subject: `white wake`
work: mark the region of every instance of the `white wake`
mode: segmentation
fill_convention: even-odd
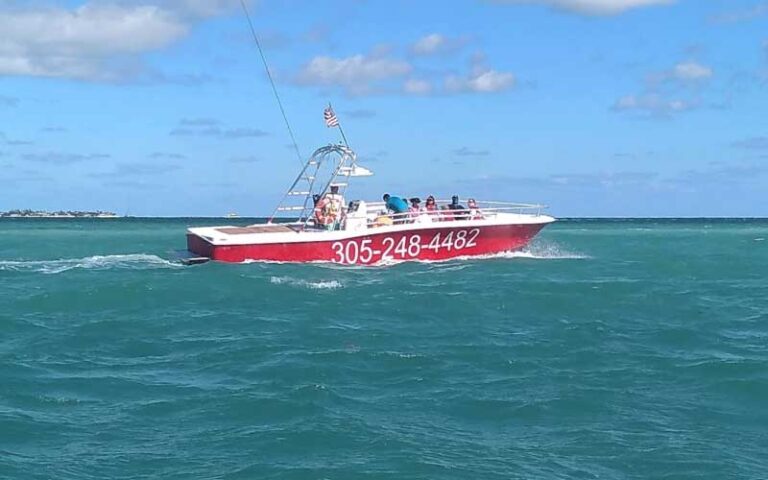
[[[93,256],[75,259],[40,260],[18,261],[0,261],[0,271],[34,272],[46,274],[57,274],[76,269],[91,270],[104,270],[121,269],[140,270],[164,268],[183,268],[180,264],[170,261],[154,255],[144,254],[127,254],[120,255]]]
[[[575,252],[568,250],[554,243],[535,242],[520,250],[511,252],[504,252],[497,254],[489,255],[489,258],[517,258],[540,259],[552,259],[556,260],[573,259],[592,259],[589,255]]]
[[[272,276],[270,279],[270,283],[277,285],[285,285],[316,290],[329,289],[334,289],[343,288],[343,284],[335,280],[325,281],[310,281],[288,277],[278,277]]]

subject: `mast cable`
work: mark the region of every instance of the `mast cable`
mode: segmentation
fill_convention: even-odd
[[[297,142],[277,90],[265,56],[248,9],[245,0],[239,0],[246,16],[252,35],[254,39],[271,85],[275,97],[291,139],[291,140],[299,162],[303,167],[304,163]]]

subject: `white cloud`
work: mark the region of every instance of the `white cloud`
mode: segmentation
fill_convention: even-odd
[[[302,67],[294,77],[296,84],[307,86],[334,87],[340,88],[351,95],[396,94],[419,95],[471,93],[492,93],[504,91],[514,87],[517,78],[511,73],[494,70],[486,65],[485,56],[481,53],[474,55],[471,62],[470,74],[462,75],[449,75],[441,84],[435,73],[418,67],[408,61],[392,56],[392,47],[384,46],[372,50],[370,54],[361,54],[340,58],[325,56],[314,57]]]
[[[379,55],[358,55],[342,58],[335,58],[327,56],[318,56],[309,61],[300,71],[297,77],[297,82],[304,85],[334,86],[343,88],[348,93],[358,95],[372,93],[382,86],[382,82],[407,75],[413,68],[409,63],[401,60]]]
[[[411,48],[413,53],[421,55],[428,55],[436,53],[446,45],[447,41],[445,36],[436,33],[425,36],[414,43]]]
[[[700,107],[701,103],[697,100],[686,100],[669,97],[676,92],[687,91],[695,91],[700,93],[699,84],[715,76],[712,68],[695,61],[684,61],[676,64],[671,69],[650,74],[646,80],[646,88],[644,93],[623,96],[614,103],[613,110],[619,112],[634,112],[654,117],[666,117]]]
[[[468,37],[449,37],[437,33],[433,33],[419,39],[411,45],[410,50],[412,54],[424,56],[449,53],[460,49],[468,43]]]
[[[494,0],[495,3],[516,4],[541,4],[577,13],[591,15],[616,15],[632,9],[651,6],[672,4],[676,0]]]
[[[0,11],[0,30],[3,36],[0,46],[0,75],[21,75],[99,80],[114,80],[117,72],[113,63],[116,58],[126,59],[141,53],[165,47],[186,34],[189,28],[171,13],[156,6],[141,6],[129,7],[90,3],[75,9],[47,8],[31,10],[19,10],[15,9]]]
[[[695,81],[704,80],[713,77],[713,72],[711,68],[703,65],[694,61],[678,63],[673,69],[671,73],[675,79],[686,81]]]
[[[429,81],[417,79],[408,79],[403,86],[403,92],[414,95],[427,95],[431,93],[433,89],[432,85]]]
[[[146,1],[143,3],[151,3],[159,6],[165,9],[184,15],[203,18],[219,15],[240,9],[241,5],[240,0],[156,0],[152,1]],[[138,3],[134,0],[122,2],[131,5]],[[252,3],[250,0],[246,3]]]
[[[655,93],[640,95],[629,95],[619,98],[614,105],[613,109],[622,112],[628,112],[632,111],[644,113],[654,116],[665,116],[690,110],[698,105],[694,102],[676,99],[667,99],[660,95]]]
[[[444,85],[446,92],[451,93],[462,93],[466,92],[479,93],[495,93],[504,91],[513,88],[516,83],[516,79],[515,75],[509,72],[503,72],[490,68],[487,64],[484,52],[478,51],[472,55],[470,62],[471,68],[468,76],[449,75],[445,80]]]
[[[502,91],[513,87],[515,83],[515,77],[512,73],[504,72],[500,72],[493,70],[488,70],[471,77],[468,81],[468,85],[472,91],[487,93]]]
[[[516,80],[514,74],[506,72],[501,72],[491,69],[475,69],[471,75],[467,77],[461,77],[453,75],[446,78],[445,87],[448,92],[455,93],[465,92],[486,93],[494,93],[504,91],[514,87]]]
[[[141,60],[142,54],[164,48],[188,34],[193,23],[204,18],[235,11],[240,5],[240,0],[123,0],[101,1],[91,0],[76,8],[52,7],[40,6],[40,2],[28,2],[36,6],[20,7],[21,2],[5,2],[0,0],[0,75],[17,75],[66,78],[96,81],[115,81],[144,75],[151,79],[169,81],[161,74],[148,74]],[[200,79],[181,78],[180,83],[196,82]]]

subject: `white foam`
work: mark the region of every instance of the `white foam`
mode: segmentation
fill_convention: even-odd
[[[435,264],[450,262],[495,259],[525,259],[548,260],[559,260],[592,259],[590,256],[572,252],[564,249],[555,244],[547,243],[534,243],[521,250],[488,254],[460,256],[445,259],[435,260],[390,260],[386,262],[382,262],[375,264],[378,266],[389,266],[410,261],[418,263]]]
[[[396,259],[389,257],[369,265],[354,265],[340,264],[329,261],[320,261],[300,262],[306,264],[312,264],[328,268],[345,270],[354,269],[369,269],[373,267],[389,267],[405,263],[439,264],[449,262],[472,260],[497,259],[525,259],[548,260],[572,260],[591,259],[591,256],[578,253],[567,250],[554,243],[536,241],[521,250],[488,254],[460,256],[437,260],[405,259]],[[246,260],[243,264],[261,263],[270,264],[294,264],[297,262],[284,262],[257,260]],[[465,267],[456,267],[460,269]]]
[[[123,255],[92,256],[83,258],[71,259],[16,261],[0,261],[0,271],[26,271],[47,274],[56,274],[76,269],[95,270],[130,269],[137,270],[163,268],[182,268],[180,264],[172,262],[154,255],[144,254],[127,254]]]
[[[288,277],[278,277],[272,276],[270,279],[270,283],[278,285],[285,285],[316,290],[319,289],[336,289],[343,288],[343,284],[335,280],[325,281],[310,281]]]
[[[546,260],[562,260],[585,259],[591,259],[592,257],[585,255],[566,251],[555,248],[542,251],[540,250],[531,250],[525,249],[520,251],[504,252],[493,255],[489,255],[489,258],[520,258]]]
[[[502,258],[519,258],[542,259],[554,259],[558,260],[567,259],[590,259],[590,256],[568,250],[555,243],[551,242],[536,240],[521,250],[513,252],[507,252],[500,254]]]
[[[425,355],[418,353],[408,353],[393,351],[386,351],[379,353],[375,353],[374,356],[383,356],[381,355],[387,356],[405,359],[421,358],[425,358]]]

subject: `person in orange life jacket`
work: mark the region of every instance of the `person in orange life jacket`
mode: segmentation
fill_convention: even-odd
[[[343,197],[338,192],[338,186],[334,185],[331,188],[331,193],[327,194],[318,200],[314,207],[315,223],[328,230],[335,230],[338,226],[340,222],[342,214]]]
[[[336,208],[339,213],[341,213],[345,204],[345,200],[343,196],[339,192],[339,184],[330,184],[330,192],[324,196],[334,203],[334,208]]]
[[[327,198],[323,197],[318,199],[314,207],[314,222],[316,226],[329,230],[333,230],[335,221],[335,216],[331,214],[331,203]]]

